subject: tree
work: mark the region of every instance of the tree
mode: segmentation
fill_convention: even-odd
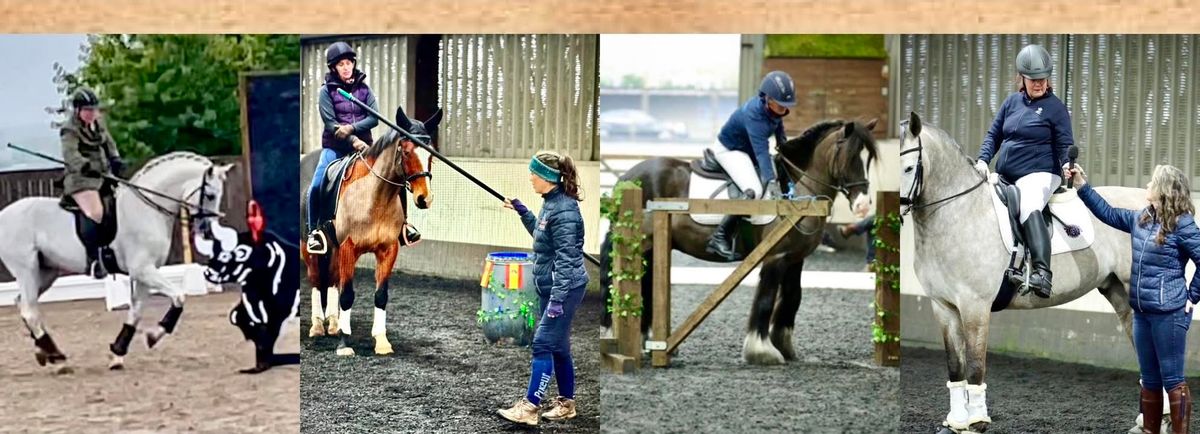
[[[190,151],[205,155],[232,155],[241,153],[240,110],[237,93],[239,72],[250,71],[299,69],[300,45],[297,35],[92,35],[81,49],[82,66],[76,71],[67,71],[57,64],[54,82],[64,97],[63,114],[70,94],[82,84],[95,89],[105,105],[105,119],[122,155],[134,163],[173,151]]]

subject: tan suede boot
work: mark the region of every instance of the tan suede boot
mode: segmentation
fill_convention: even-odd
[[[501,417],[515,423],[524,424],[532,426],[536,426],[539,422],[538,407],[530,402],[526,398],[522,398],[511,407],[507,409],[502,409],[498,411]]]
[[[542,417],[548,420],[554,421],[567,420],[576,417],[575,400],[558,396],[552,401],[550,409],[542,414]]]

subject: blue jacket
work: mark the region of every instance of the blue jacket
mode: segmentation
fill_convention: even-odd
[[[783,123],[781,118],[771,113],[764,98],[756,96],[750,99],[730,116],[719,132],[718,139],[727,149],[741,151],[751,156],[759,172],[760,181],[765,184],[776,178],[770,155],[769,138],[774,135],[778,145],[786,142]]]
[[[1189,290],[1184,274],[1186,264],[1189,259],[1200,265],[1200,232],[1191,213],[1178,216],[1176,229],[1165,237],[1164,244],[1160,246],[1155,241],[1160,225],[1156,220],[1143,227],[1137,223],[1143,213],[1151,212],[1149,207],[1136,211],[1112,207],[1089,185],[1085,185],[1077,191],[1084,203],[1099,220],[1112,227],[1131,234],[1133,250],[1129,304],[1136,312],[1163,313],[1173,312],[1184,307],[1188,298],[1195,304],[1200,304],[1200,273],[1192,279]]]
[[[550,301],[563,302],[571,290],[582,290],[588,281],[588,276],[583,264],[584,223],[579,208],[578,201],[564,194],[559,187],[544,195],[544,202],[538,219],[529,211],[520,215],[523,224],[533,237],[534,265],[533,272],[535,286],[539,295],[544,295],[548,288]]]
[[[1001,159],[996,166],[996,172],[1012,182],[1030,173],[1045,172],[1060,174],[1061,168],[1067,161],[1067,149],[1074,143],[1070,117],[1066,107],[1049,89],[1046,95],[1036,100],[1029,100],[1023,91],[1013,93],[1001,105],[980,149],[979,160],[990,163],[992,158],[1001,150]]]

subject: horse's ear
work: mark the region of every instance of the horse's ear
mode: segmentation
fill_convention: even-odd
[[[441,108],[438,108],[434,114],[428,119],[424,123],[426,130],[430,136],[431,142],[435,141],[438,135],[439,125],[443,118],[443,112]]]
[[[396,110],[395,117],[395,123],[406,131],[411,131],[412,127],[412,122],[406,115],[404,111],[402,106],[398,106]]]
[[[918,115],[914,112],[910,112],[910,116],[908,128],[909,132],[915,137],[919,135],[921,131],[921,121]]]
[[[236,167],[236,163],[229,164],[221,165],[215,167],[213,172],[216,177],[220,179],[226,179],[228,173]]]
[[[872,131],[876,127],[878,122],[878,118],[873,118],[865,124],[865,126],[868,131]]]
[[[843,134],[843,138],[850,137],[854,132],[854,122],[846,122],[844,126]]]

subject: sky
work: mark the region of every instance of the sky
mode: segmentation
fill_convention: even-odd
[[[641,34],[637,35],[600,35],[600,73],[602,82],[619,83],[622,76],[629,74],[642,76],[650,88],[659,87],[668,82],[678,85],[692,85],[700,88],[737,89],[740,52],[740,35],[669,35]]]
[[[6,104],[0,105],[0,171],[40,168],[58,166],[53,163],[45,163],[35,157],[19,155],[5,145],[12,143],[46,151],[56,156],[61,155],[58,143],[58,133],[50,128],[52,116],[45,111],[46,106],[60,106],[61,98],[52,80],[54,76],[53,63],[58,62],[69,70],[78,69],[80,48],[86,41],[86,34],[72,35],[0,35],[0,58],[5,59],[5,67],[0,69],[0,81],[3,85]]]

